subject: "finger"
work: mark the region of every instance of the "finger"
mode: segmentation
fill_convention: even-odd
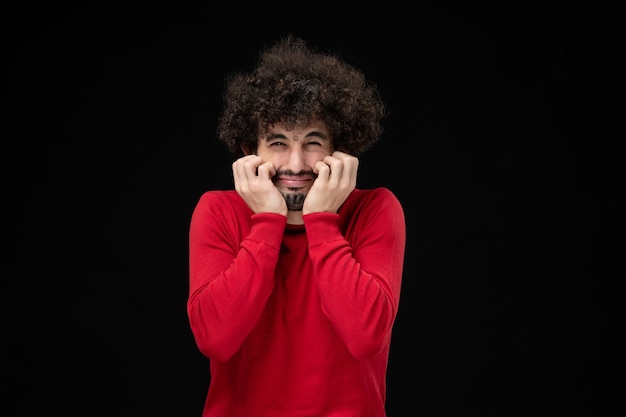
[[[257,172],[258,166],[262,164],[262,159],[255,155],[249,155],[242,160],[242,174],[246,177],[248,181],[252,181],[257,179]]]
[[[272,163],[268,161],[258,166],[257,170],[258,172],[258,177],[261,179],[271,179],[276,174],[276,170],[273,164],[274,163]]]
[[[340,151],[334,151],[332,154],[332,156],[337,158],[340,159],[344,159],[345,157],[349,157],[352,156],[344,152]]]
[[[330,172],[329,179],[333,184],[337,184],[342,177],[344,168],[343,158],[342,160],[341,156],[337,158],[333,156],[326,156],[323,161],[329,166]]]
[[[331,172],[331,168],[330,167],[324,160],[320,160],[315,163],[314,168],[314,172],[316,172],[317,176],[317,180],[328,181]]]
[[[233,164],[233,172],[235,183],[237,189],[241,190],[241,187],[246,187],[247,189],[247,185],[256,175],[256,167],[260,162],[260,158],[255,155],[249,155],[236,160]]]
[[[243,173],[242,162],[239,160],[237,160],[232,163],[232,168],[235,186],[238,190],[241,183],[242,178],[244,177]]]
[[[358,166],[359,160],[355,156],[342,152],[338,151],[336,151],[332,154],[332,158],[333,157],[342,161],[343,161],[344,165],[348,167]]]
[[[359,162],[358,158],[348,154],[342,153],[335,156],[335,162],[331,166],[331,172],[334,172],[331,176],[331,182],[334,178],[333,184],[340,185],[343,187],[355,187]]]

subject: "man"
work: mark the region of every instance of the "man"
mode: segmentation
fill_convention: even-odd
[[[386,377],[392,329],[399,304],[406,235],[403,208],[392,192],[383,187],[368,190],[356,188],[358,156],[379,140],[385,108],[374,86],[366,82],[362,73],[336,56],[318,52],[298,38],[289,35],[261,53],[253,72],[229,76],[224,96],[224,108],[218,124],[218,135],[237,158],[232,165],[235,190],[206,191],[200,198],[191,218],[189,239],[190,290],[187,308],[190,325],[199,350],[209,359],[211,380],[202,417],[305,417],[385,417]]]

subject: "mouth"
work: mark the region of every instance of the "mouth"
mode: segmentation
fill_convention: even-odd
[[[273,181],[276,186],[280,188],[292,191],[299,191],[306,188],[309,188],[317,176],[313,171],[308,170],[303,170],[299,172],[295,172],[290,170],[279,170],[273,178]]]
[[[296,177],[298,178],[290,177],[279,177],[274,179],[277,186],[280,186],[285,188],[294,189],[298,189],[303,188],[310,184],[313,179],[306,177]]]

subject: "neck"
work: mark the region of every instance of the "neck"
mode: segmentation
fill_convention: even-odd
[[[304,223],[303,220],[303,216],[302,211],[288,211],[287,216],[287,224],[300,225]]]

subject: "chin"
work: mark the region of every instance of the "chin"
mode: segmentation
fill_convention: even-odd
[[[283,192],[282,194],[286,202],[289,211],[302,211],[304,201],[307,194],[300,192],[295,192],[285,193]]]

